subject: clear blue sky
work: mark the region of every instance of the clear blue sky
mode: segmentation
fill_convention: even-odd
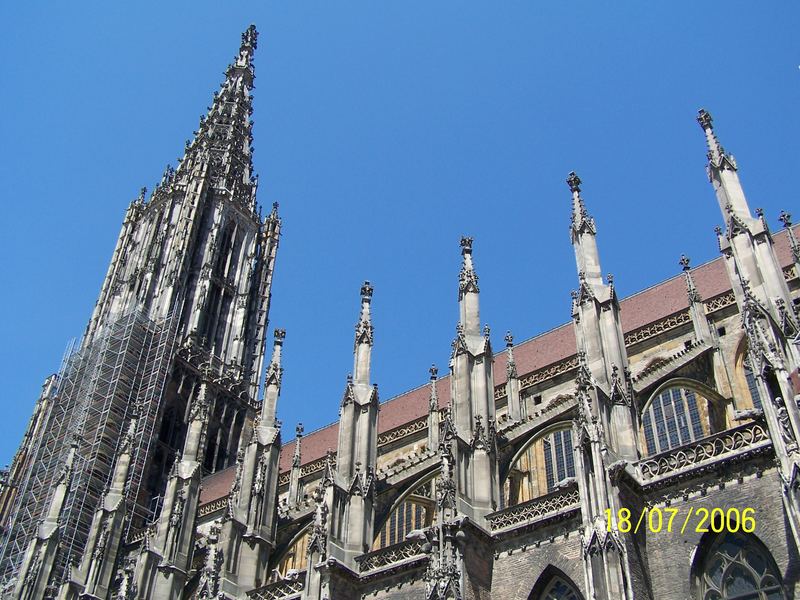
[[[713,227],[722,221],[704,171],[705,143],[694,118],[698,107],[710,109],[723,144],[736,155],[751,206],[762,206],[776,229],[778,210],[797,208],[800,65],[798,2],[541,2],[406,1],[346,2],[3,3],[0,65],[3,87],[0,131],[2,315],[0,465],[11,460],[45,376],[56,370],[68,339],[82,333],[98,294],[126,206],[142,185],[154,186],[167,162],[174,163],[218,86],[249,22],[261,32],[256,60],[255,155],[261,205],[279,201],[285,226],[277,261],[271,325],[287,328],[284,386],[278,413],[290,431],[299,419],[311,430],[335,420],[347,373],[352,369],[352,339],[361,280],[373,280],[376,339],[373,374],[383,400],[425,382],[432,361],[445,371],[457,316],[458,239],[462,233],[474,236],[484,322],[491,324],[496,349],[509,328],[520,341],[567,321],[576,274],[568,237],[569,193],[563,179],[572,168],[583,178],[585,199],[598,224],[602,264],[625,296],[679,272],[678,257],[685,251],[697,265],[718,255]]]

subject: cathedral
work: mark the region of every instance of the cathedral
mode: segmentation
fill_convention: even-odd
[[[429,600],[792,600],[800,594],[800,245],[788,213],[780,213],[781,228],[773,233],[762,210],[752,211],[740,183],[736,161],[720,144],[708,111],[697,116],[707,151],[707,173],[726,227],[716,230],[721,257],[695,268],[682,256],[676,276],[621,300],[610,275],[603,277],[588,189],[575,172],[567,176],[563,202],[577,267],[570,322],[517,344],[509,332],[504,348],[493,348],[479,314],[480,241],[460,239],[461,269],[457,279],[459,318],[446,373],[431,367],[429,383],[382,403],[371,377],[373,288],[367,280],[353,295],[353,372],[344,379],[338,421],[305,436],[299,425],[294,439],[282,439],[278,420],[285,330],[268,331],[271,290],[281,232],[278,206],[262,212],[252,162],[252,91],[257,31],[251,26],[184,155],[149,195],[144,191],[129,205],[95,308],[81,340],[70,349],[57,373],[46,379],[20,446],[0,487],[0,598],[24,599]]]

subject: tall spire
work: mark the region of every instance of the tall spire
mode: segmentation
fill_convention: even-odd
[[[693,324],[696,341],[712,342],[711,330],[705,312],[705,308],[702,299],[696,286],[691,272],[690,259],[685,255],[681,255],[679,262],[683,272],[687,290],[687,295],[689,303],[689,309]]]
[[[702,109],[698,112],[697,121],[705,133],[708,150],[707,155],[708,159],[707,170],[709,179],[714,186],[723,217],[728,225],[729,235],[738,227],[744,227],[742,220],[746,222],[753,219],[737,174],[738,168],[734,157],[725,151],[716,136],[713,126],[713,119],[708,111]]]
[[[288,504],[290,508],[296,507],[299,501],[300,481],[302,462],[302,455],[301,444],[304,430],[303,423],[298,423],[296,427],[296,434],[289,485],[288,496]]]
[[[521,421],[523,418],[523,411],[524,407],[521,399],[520,390],[520,386],[514,354],[513,336],[511,331],[508,331],[505,337],[507,352],[507,370],[506,393],[508,408],[507,410],[508,418],[515,421]]]
[[[365,281],[361,288],[361,310],[359,320],[356,326],[355,340],[354,345],[354,357],[353,380],[357,383],[369,383],[370,369],[371,351],[373,343],[373,329],[370,312],[373,289],[369,281]]]
[[[430,388],[428,418],[428,442],[427,449],[432,452],[436,451],[439,445],[440,414],[439,407],[439,400],[437,391],[438,369],[435,364],[429,368],[430,378]]]
[[[297,467],[301,466],[301,455],[302,457],[301,444],[302,438],[303,436],[304,428],[302,423],[298,423],[296,427],[296,441],[294,450],[293,455],[293,459],[292,463],[293,467]]]
[[[187,142],[185,154],[178,168],[178,173],[199,163],[209,162],[211,180],[216,187],[229,190],[234,197],[251,204],[250,208],[255,209],[254,195],[255,181],[252,165],[252,123],[249,116],[253,113],[251,92],[255,76],[253,58],[257,45],[258,32],[252,24],[242,35],[242,40],[238,54],[226,70],[224,80],[205,116],[201,116],[199,126],[192,141]]]
[[[596,229],[594,220],[588,213],[581,195],[581,180],[573,170],[568,176],[566,181],[572,194],[571,238],[575,252],[577,266],[582,286],[584,281],[592,287],[603,285],[599,256],[596,240]]]
[[[459,296],[460,318],[459,324],[463,333],[468,337],[480,336],[479,296],[478,277],[474,269],[472,254],[473,239],[469,237],[461,237],[460,243],[462,258],[462,266],[459,276]]]
[[[457,444],[456,461],[459,465],[458,501],[461,512],[484,526],[486,516],[499,505],[499,492],[495,437],[496,425],[493,375],[492,368],[493,358],[488,325],[482,334],[480,324],[478,279],[474,269],[472,251],[472,238],[462,236],[460,243],[463,262],[459,277],[459,321],[450,361],[450,384],[451,412],[447,417],[452,419],[455,432],[464,444]]]
[[[274,344],[272,358],[267,371],[266,378],[264,396],[261,413],[261,424],[267,426],[274,426],[276,419],[277,402],[280,392],[282,373],[281,361],[282,349],[286,333],[284,329],[274,329]]]

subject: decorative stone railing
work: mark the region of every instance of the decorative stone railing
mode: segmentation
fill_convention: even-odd
[[[760,449],[772,444],[765,426],[762,422],[751,422],[729,430],[713,435],[694,443],[641,460],[638,465],[638,469],[644,482],[648,483],[652,480],[685,471],[690,471],[725,458]]]
[[[548,518],[579,509],[580,503],[580,498],[577,486],[573,485],[565,489],[554,492],[502,510],[491,514],[487,516],[490,528],[494,532],[513,528],[534,523]]]
[[[688,311],[682,311],[662,319],[630,332],[625,335],[624,342],[626,346],[631,346],[671,330],[691,321],[691,317]]]
[[[397,428],[385,432],[378,435],[377,443],[378,447],[384,446],[413,434],[427,429],[427,416],[426,416],[405,424]]]
[[[259,588],[248,593],[248,597],[254,600],[280,600],[298,597],[303,591],[306,574],[306,571],[300,571],[295,578],[289,578],[273,582]]]
[[[226,508],[228,503],[228,495],[208,503],[201,505],[198,510],[198,515],[202,517],[210,514],[219,510]]]
[[[736,300],[733,292],[729,291],[708,300],[704,302],[706,313],[708,314],[729,306],[735,304]]]
[[[422,548],[423,542],[419,540],[407,540],[381,549],[370,552],[356,558],[356,560],[359,564],[359,569],[362,573],[375,570],[414,558],[423,557],[424,553]]]

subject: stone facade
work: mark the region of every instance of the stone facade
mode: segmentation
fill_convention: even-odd
[[[693,269],[683,256],[679,275],[623,300],[601,268],[596,229],[575,172],[567,178],[577,270],[571,323],[515,345],[510,332],[503,350],[495,352],[480,319],[478,278],[472,238],[461,239],[462,268],[458,278],[459,316],[447,375],[432,367],[430,383],[381,404],[369,373],[373,353],[372,286],[364,282],[355,333],[353,373],[346,378],[338,422],[284,444],[277,420],[285,331],[276,329],[268,362],[265,348],[271,284],[280,230],[276,206],[266,218],[259,214],[251,157],[251,93],[257,32],[250,27],[206,118],[176,169],[168,168],[157,190],[132,202],[85,338],[57,375],[49,378],[1,491],[3,597],[79,599],[188,598],[342,600],[372,598],[581,600],[795,598],[800,586],[800,352],[800,248],[788,214],[781,214],[784,230],[772,235],[762,212],[752,213],[738,180],[736,161],[720,146],[707,111],[697,116],[708,146],[708,173],[727,226],[717,234],[722,258]]]

